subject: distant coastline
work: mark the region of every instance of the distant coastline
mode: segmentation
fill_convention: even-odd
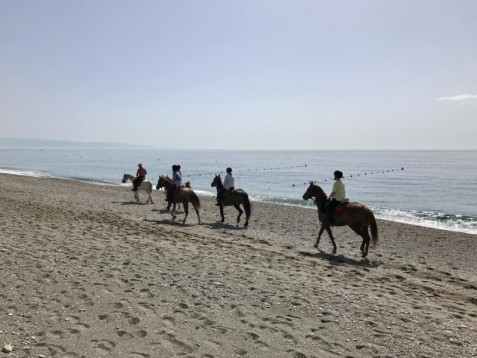
[[[151,146],[128,144],[127,143],[107,142],[88,142],[53,140],[34,139],[22,138],[0,138],[0,149],[77,149],[119,149],[123,148],[130,149],[155,149]]]

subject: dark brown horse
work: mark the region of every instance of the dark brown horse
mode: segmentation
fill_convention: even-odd
[[[318,218],[321,223],[321,227],[314,247],[318,248],[319,242],[323,231],[326,230],[334,247],[333,252],[335,255],[337,247],[331,231],[331,226],[343,226],[347,225],[363,239],[360,249],[363,257],[367,257],[370,242],[372,237],[373,247],[377,246],[378,240],[378,233],[376,221],[373,212],[367,207],[357,202],[348,203],[345,209],[339,214],[333,215],[334,223],[330,225],[328,218],[323,209],[324,204],[326,203],[327,197],[321,187],[310,181],[310,184],[303,196],[304,201],[314,197],[318,210]],[[371,229],[371,238],[368,231],[369,226]]]
[[[221,218],[221,222],[224,222],[224,217],[223,206],[234,206],[239,212],[237,219],[237,224],[239,224],[241,216],[243,213],[245,210],[246,217],[246,221],[244,227],[248,226],[249,219],[251,215],[251,205],[248,194],[244,190],[240,189],[235,189],[226,195],[219,204]],[[212,187],[216,187],[218,193],[223,187],[223,184],[220,175],[215,175],[215,176],[211,184]],[[244,211],[239,206],[242,205],[244,209]]]
[[[181,203],[183,204],[185,215],[183,222],[185,224],[188,214],[188,206],[190,202],[193,206],[197,215],[199,224],[200,224],[200,212],[202,209],[201,204],[199,198],[192,189],[189,183],[189,186],[181,186],[178,191],[174,193],[172,197],[173,199],[172,203],[174,204],[172,211],[171,210],[172,219],[175,220],[176,216],[175,212],[175,208],[176,204]],[[163,187],[167,190],[172,186],[172,181],[169,177],[165,176],[160,176],[156,188],[157,190]],[[169,203],[168,208],[169,210],[171,202]]]

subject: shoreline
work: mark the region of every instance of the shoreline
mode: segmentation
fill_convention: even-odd
[[[424,219],[411,216],[407,220],[400,217],[396,219],[396,215],[407,216],[409,211],[402,209],[394,209],[391,217],[384,215],[375,213],[377,219],[387,221],[399,223],[432,229],[477,235],[477,228],[473,229],[466,227],[449,228],[448,225],[459,225],[458,221],[450,223]],[[113,186],[116,187],[126,187],[131,184],[124,184],[85,179],[71,178],[66,178],[53,176],[46,173],[42,173],[34,176],[35,172],[11,170],[11,171],[4,169],[4,171],[0,171],[0,175],[11,175],[38,178],[46,178],[60,180],[67,180],[83,182],[87,184]],[[316,206],[308,206],[286,202],[282,202],[274,200],[264,200],[251,197],[252,202],[290,206],[307,209],[316,210]],[[203,190],[197,190],[198,196],[215,197],[215,193],[210,192]],[[472,216],[452,214],[446,214],[455,217],[472,217]],[[153,192],[156,191],[154,182],[149,179],[153,184]],[[411,222],[411,219],[420,220],[420,222]],[[376,210],[371,207],[374,212]],[[443,227],[439,227],[439,225],[443,225]]]
[[[379,247],[370,250],[367,261],[359,257],[360,238],[347,227],[333,229],[339,251],[331,255],[331,245],[326,233],[322,238],[319,251],[312,247],[318,231],[316,211],[306,208],[253,201],[249,229],[235,226],[235,208],[225,208],[226,222],[220,224],[213,197],[199,196],[203,206],[200,226],[192,209],[185,225],[171,221],[161,194],[153,192],[154,204],[144,205],[145,195],[140,193],[141,203],[136,203],[129,188],[91,184],[79,181],[0,174],[0,210],[2,221],[0,236],[1,299],[6,303],[0,308],[3,322],[0,335],[0,345],[11,343],[14,347],[11,357],[59,356],[64,357],[167,357],[180,356],[203,357],[306,357],[419,356],[440,357],[477,356],[475,338],[477,323],[477,235],[433,229],[378,219]]]

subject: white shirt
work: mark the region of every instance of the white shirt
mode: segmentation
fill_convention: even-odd
[[[334,193],[333,197],[338,201],[343,202],[343,201],[347,201],[344,183],[341,180],[337,179],[339,180],[335,180],[335,182],[333,186],[333,190],[332,190]]]
[[[227,174],[224,179],[223,185],[226,190],[228,190],[232,187],[234,187],[234,178],[232,174]]]

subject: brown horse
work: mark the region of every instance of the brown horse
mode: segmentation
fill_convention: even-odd
[[[224,217],[223,206],[234,206],[239,212],[237,219],[237,225],[239,224],[241,216],[244,211],[240,207],[241,204],[245,211],[246,217],[246,221],[244,227],[248,226],[249,219],[251,215],[251,205],[248,194],[244,190],[240,189],[235,189],[223,198],[219,205],[220,208],[221,222],[224,222]],[[215,176],[211,184],[212,187],[216,187],[218,193],[223,187],[222,181],[220,175],[215,175]]]
[[[319,242],[323,231],[326,230],[334,247],[333,252],[335,254],[337,248],[331,230],[330,226],[343,226],[347,225],[363,239],[360,249],[363,257],[367,256],[371,238],[368,232],[370,226],[373,245],[374,248],[378,242],[378,233],[376,221],[373,212],[367,207],[359,203],[348,203],[346,207],[342,213],[333,215],[334,223],[330,225],[328,218],[323,209],[323,207],[327,200],[327,196],[324,192],[321,187],[310,181],[310,185],[304,194],[302,199],[307,200],[314,197],[318,210],[318,218],[321,223],[321,227],[314,247],[318,248]]]
[[[202,209],[201,204],[199,198],[191,188],[189,182],[189,186],[181,186],[178,191],[174,193],[172,197],[174,206],[171,212],[172,218],[174,221],[176,217],[175,210],[176,204],[181,203],[183,204],[185,215],[183,222],[183,224],[185,223],[188,215],[188,209],[189,201],[193,206],[197,215],[199,224],[200,224],[200,212]],[[156,188],[157,190],[163,187],[167,190],[172,186],[172,181],[169,177],[165,176],[160,176]],[[169,211],[171,202],[169,203],[168,208]]]

